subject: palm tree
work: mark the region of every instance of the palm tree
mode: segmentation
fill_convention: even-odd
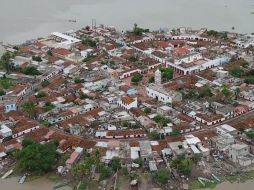
[[[29,101],[25,102],[22,106],[22,110],[27,113],[30,117],[35,118],[36,105],[35,104],[33,101]]]

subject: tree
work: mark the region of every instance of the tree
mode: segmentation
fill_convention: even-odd
[[[82,44],[92,47],[96,47],[97,46],[97,42],[94,40],[90,38],[86,38],[82,40]]]
[[[101,169],[100,174],[100,179],[103,180],[109,177],[110,175],[110,170],[107,166],[103,166]]]
[[[155,130],[153,131],[149,134],[149,138],[152,140],[160,140],[160,134]]]
[[[241,63],[242,67],[247,68],[249,66],[249,62],[245,61],[243,61],[242,65]]]
[[[208,87],[204,87],[204,88],[200,90],[199,95],[200,98],[209,97],[213,96],[212,95],[211,89]]]
[[[48,50],[47,53],[49,56],[53,56],[53,54],[51,50]]]
[[[78,84],[78,83],[82,83],[83,81],[78,77],[76,77],[74,81],[74,82]]]
[[[179,129],[175,129],[169,134],[172,136],[179,136],[181,134]]]
[[[38,98],[47,97],[49,95],[45,92],[41,91],[42,92],[38,92],[36,96]]]
[[[45,173],[51,171],[53,167],[54,167],[58,157],[58,155],[56,151],[58,144],[59,143],[55,141],[51,141],[49,142],[44,144],[36,143],[30,140],[25,140],[23,149],[20,151],[18,151],[14,154],[18,161],[18,166],[22,171],[26,172],[30,172],[34,173],[39,174]]]
[[[158,114],[159,115],[156,115],[153,119],[153,120],[163,126],[168,126],[166,125],[172,121],[168,118],[162,116]]]
[[[149,32],[149,29],[145,29],[138,27],[138,26],[135,22],[132,33],[137,36],[142,36],[143,34],[143,32]]]
[[[147,114],[151,113],[151,108],[146,107],[144,110],[145,113]]]
[[[44,88],[48,86],[49,85],[49,81],[48,80],[44,80],[43,82],[42,80],[41,86]]]
[[[162,78],[164,81],[168,81],[172,79],[173,78],[173,74],[174,72],[172,68],[162,68],[161,70],[162,74]]]
[[[234,91],[235,93],[235,98],[236,100],[239,94],[240,94],[241,90],[238,86]]]
[[[161,185],[166,184],[168,182],[170,175],[170,171],[168,169],[164,168],[165,169],[161,169],[155,172],[154,175],[154,180]]]
[[[4,90],[2,89],[0,89],[0,96],[4,96],[6,94]]]
[[[192,165],[192,160],[185,158],[185,155],[178,155],[176,159],[171,161],[171,167],[176,169],[179,173],[186,175],[190,174]]]
[[[152,77],[150,77],[148,82],[150,83],[154,83],[155,81],[155,79],[153,75]]]
[[[39,56],[32,56],[32,59],[33,61],[42,62],[42,58]]]
[[[26,75],[32,75],[33,76],[42,74],[37,70],[38,69],[33,66],[29,66],[23,69],[23,73]]]
[[[120,158],[116,157],[113,157],[112,160],[112,168],[115,172],[119,170],[120,168],[121,170],[121,162]]]
[[[142,80],[143,76],[144,75],[138,74],[136,74],[132,77],[131,82],[136,83],[140,82]]]
[[[134,163],[139,164],[140,168],[141,167],[144,165],[144,160],[142,158],[138,158],[133,161]]]
[[[7,52],[3,54],[0,60],[0,63],[4,69],[5,69],[7,74],[9,74],[12,69],[13,65],[11,62],[12,55],[8,52]]]
[[[44,108],[43,106],[44,111],[49,111],[55,108],[55,105],[48,101],[47,101],[44,106]]]
[[[244,70],[238,66],[237,66],[233,67],[233,68],[229,70],[229,73],[234,77],[241,78],[244,74]]]
[[[30,117],[34,118],[35,116],[36,106],[34,102],[32,101],[28,101],[22,104],[22,110],[27,113]]]

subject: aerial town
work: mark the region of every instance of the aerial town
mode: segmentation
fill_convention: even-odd
[[[1,57],[0,90],[0,175],[3,180],[11,175],[17,175],[21,184],[40,176],[48,176],[56,181],[55,189],[70,186],[77,190],[91,189],[120,190],[155,190],[166,189],[179,190],[211,188],[224,181],[239,182],[254,178],[254,35],[240,34],[233,32],[220,32],[203,28],[197,31],[190,28],[167,29],[155,31],[144,29],[135,24],[132,30],[119,32],[113,27],[92,24],[77,31],[70,31],[65,33],[53,32],[49,36],[27,41],[23,44],[15,46],[3,43],[6,51]]]

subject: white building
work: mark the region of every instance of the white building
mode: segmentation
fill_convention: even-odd
[[[123,96],[122,98],[117,101],[117,104],[121,107],[127,110],[130,110],[132,108],[137,108],[138,106],[138,102],[136,97],[134,98],[133,98],[129,96]]]
[[[160,70],[158,68],[155,73],[155,84],[157,85],[161,85],[162,74]]]
[[[164,103],[172,103],[174,101],[180,101],[182,100],[182,96],[179,92],[173,91],[166,91],[163,87],[155,85],[156,84],[150,84],[150,85],[146,87],[146,91],[147,95],[148,96],[157,100]]]

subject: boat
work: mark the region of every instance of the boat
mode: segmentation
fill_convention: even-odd
[[[212,176],[216,181],[220,182],[220,180],[216,175],[212,174]]]
[[[69,183],[69,181],[63,181],[65,182],[61,182],[57,184],[53,187],[53,189],[57,189],[68,185]]]
[[[5,179],[13,173],[13,170],[10,170],[4,174],[1,178],[1,179]]]
[[[22,184],[25,182],[26,176],[27,175],[24,175],[19,178],[19,183]]]

